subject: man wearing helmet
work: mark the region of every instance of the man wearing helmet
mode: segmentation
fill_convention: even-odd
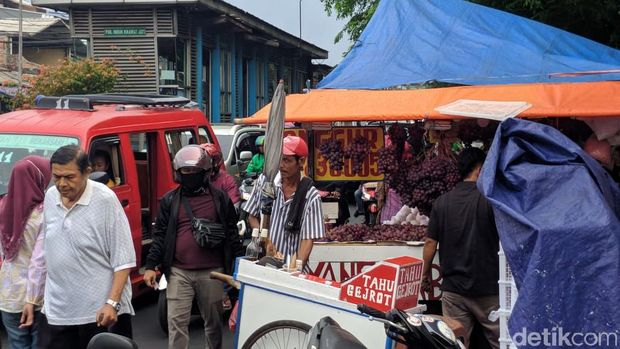
[[[261,189],[265,179],[264,175],[259,177],[250,198],[243,208],[250,215],[249,220],[252,228],[259,228],[260,223],[259,218],[261,213],[270,217],[269,227],[269,236],[278,257],[284,258],[288,257],[292,261],[301,260],[305,267],[313,246],[313,240],[323,238],[325,233],[320,195],[310,179],[302,176],[303,167],[308,154],[308,147],[304,140],[295,136],[288,136],[283,139],[282,156],[278,173],[274,180],[275,196],[273,200],[261,198]]]
[[[257,137],[255,141],[255,145],[258,149],[258,153],[253,156],[251,160],[246,169],[246,173],[262,173],[265,159],[264,152],[264,143],[265,137],[261,135]]]
[[[188,328],[193,299],[197,298],[204,324],[207,348],[222,348],[220,312],[223,293],[222,283],[210,279],[210,272],[217,271],[231,273],[235,257],[242,254],[242,246],[237,237],[236,227],[237,217],[232,201],[224,192],[213,187],[209,181],[212,168],[212,160],[199,145],[187,145],[177,152],[174,159],[175,180],[180,183],[179,187],[165,194],[161,201],[153,235],[153,243],[147,258],[144,280],[149,287],[155,287],[156,268],[162,271],[168,280],[167,297],[169,340],[169,348],[188,348],[189,337]]]
[[[209,143],[205,143],[200,145],[212,159],[212,168],[210,180],[212,185],[216,188],[221,190],[229,195],[235,207],[239,207],[237,205],[240,201],[240,195],[238,186],[233,176],[229,174],[225,171],[221,171],[223,164],[223,157],[221,151],[215,144]]]

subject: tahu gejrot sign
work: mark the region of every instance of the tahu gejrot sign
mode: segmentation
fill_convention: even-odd
[[[379,262],[365,272],[358,275],[348,281],[343,283],[341,287],[340,296],[341,300],[357,304],[365,304],[383,311],[387,311],[396,308],[404,310],[416,307],[420,291],[423,267],[423,261],[414,257],[405,256],[389,259]]]
[[[382,127],[340,127],[327,130],[318,130],[314,131],[314,181],[362,180],[369,181],[378,180],[383,180],[383,174],[379,171],[378,164],[378,150],[384,146],[384,136]],[[368,141],[369,149],[367,153],[364,157],[359,171],[354,173],[351,159],[344,159],[343,169],[337,171],[331,168],[328,161],[321,153],[319,149],[320,145],[325,142],[331,140],[341,141],[343,151],[359,137],[361,137]]]

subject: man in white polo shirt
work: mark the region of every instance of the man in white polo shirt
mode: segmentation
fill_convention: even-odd
[[[109,330],[116,333],[131,337],[131,317],[134,313],[131,303],[131,286],[128,278],[131,268],[137,264],[129,224],[121,205],[115,194],[106,186],[88,179],[91,170],[86,153],[75,145],[60,147],[50,159],[54,184],[45,195],[44,208],[45,243],[44,247],[47,270],[43,311],[45,315],[39,334],[40,348],[85,348],[92,337],[98,333]]]

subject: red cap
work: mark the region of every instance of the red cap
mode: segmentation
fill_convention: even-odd
[[[283,140],[283,149],[282,151],[283,155],[289,155],[303,157],[308,157],[308,147],[306,143],[302,138],[295,136],[286,136]]]

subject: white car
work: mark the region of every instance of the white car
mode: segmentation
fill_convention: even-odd
[[[255,141],[257,137],[265,134],[266,128],[252,125],[247,126],[239,125],[216,125],[211,126],[219,141],[224,159],[227,172],[238,178],[245,170],[253,155],[257,153],[258,149],[255,145]]]

